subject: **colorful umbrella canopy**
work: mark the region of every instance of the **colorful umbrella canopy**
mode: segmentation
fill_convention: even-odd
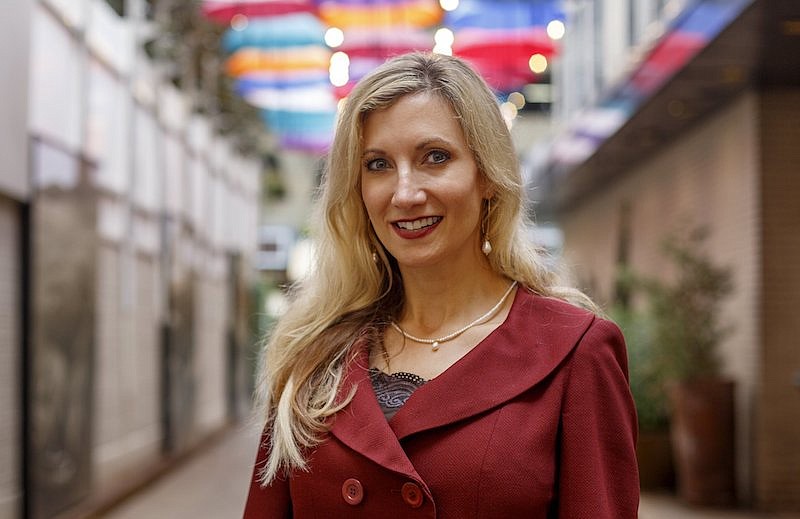
[[[313,112],[335,112],[337,102],[329,85],[322,85],[303,88],[280,88],[276,89],[266,88],[254,89],[244,95],[245,99],[255,106],[269,110],[277,110],[300,113]]]
[[[331,111],[313,112],[298,112],[283,110],[261,110],[262,117],[268,127],[278,135],[281,146],[287,149],[293,149],[314,152],[322,152],[326,150],[332,140],[335,117],[335,112]]]
[[[561,1],[555,0],[461,0],[457,9],[446,13],[444,24],[455,31],[465,28],[473,28],[496,29],[500,30],[545,27],[553,20],[564,20],[564,14],[561,8]]]
[[[278,49],[265,49],[250,47],[240,49],[229,58],[226,63],[226,70],[230,75],[235,77],[255,71],[274,72],[284,72],[295,71],[299,73],[305,73],[315,70],[325,70],[329,65],[331,52],[326,48],[315,46],[305,46],[303,47],[290,47]]]
[[[427,31],[411,27],[398,27],[388,31],[377,31],[371,28],[351,28],[347,30],[345,39],[341,46],[337,47],[337,50],[344,52],[351,58],[357,57],[380,58],[384,59],[389,56],[401,54],[416,50],[430,50],[433,43],[433,38]]]
[[[558,50],[544,28],[552,21],[563,18],[559,0],[461,0],[458,8],[445,14],[437,0],[205,0],[202,10],[208,18],[231,26],[222,39],[223,47],[229,55],[225,65],[228,73],[236,79],[236,91],[252,104],[260,108],[265,122],[287,147],[316,150],[323,149],[332,136],[337,100],[346,96],[358,80],[392,56],[416,50],[428,51],[434,48],[433,29],[443,25],[456,33],[451,52],[471,61],[498,93],[511,92],[537,79],[528,64],[532,55],[553,56]],[[343,31],[343,41],[333,49],[325,45],[325,31],[332,26]],[[334,67],[344,68],[334,79]]]
[[[344,31],[344,42],[336,49],[346,54],[349,61],[347,83],[336,85],[335,92],[336,96],[341,98],[348,95],[354,84],[370,71],[381,64],[389,57],[417,50],[430,50],[434,47],[431,29],[443,20],[443,12],[437,0],[319,0],[318,5],[320,18],[326,23]]]
[[[349,0],[321,0],[318,5],[319,15],[323,22],[331,26],[343,29],[353,27],[387,28],[392,27],[430,27],[441,22],[443,15],[442,11],[436,0],[375,1],[371,2],[356,2]]]
[[[237,94],[244,95],[253,90],[262,89],[286,89],[303,88],[317,86],[326,86],[330,84],[328,72],[321,70],[309,70],[307,71],[255,71],[247,72],[237,77],[236,86]]]
[[[564,19],[564,15],[560,8],[560,2],[553,0],[514,1],[508,0],[461,0],[457,9],[446,14],[444,24],[454,32],[453,54],[469,60],[495,90],[502,94],[521,89],[524,85],[537,81],[537,77],[528,64],[532,56],[539,54],[547,60],[557,52],[556,43],[548,36],[546,28],[551,21]]]
[[[256,18],[248,21],[245,27],[238,29],[231,28],[223,35],[222,44],[225,51],[232,52],[244,47],[269,48],[280,48],[311,45],[325,46],[324,36],[326,28],[317,17],[309,13],[294,13],[289,15],[267,18]]]
[[[242,15],[248,18],[270,17],[295,13],[316,13],[316,6],[313,0],[285,0],[281,1],[273,0],[206,0],[202,6],[202,12],[209,19],[222,24],[229,24],[235,15]]]

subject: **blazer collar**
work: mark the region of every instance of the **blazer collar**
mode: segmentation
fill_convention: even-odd
[[[572,350],[589,327],[594,318],[593,314],[557,300],[536,296],[522,287],[517,293],[506,321],[467,354],[441,374],[414,392],[406,403],[389,422],[396,435],[400,439],[424,430],[449,424],[484,412],[516,397],[540,382],[556,369]]]
[[[369,364],[369,351],[362,342],[358,354],[349,364],[338,394],[340,400],[345,398],[354,390],[354,395],[348,405],[335,414],[329,432],[350,448],[382,466],[411,478],[422,481],[400,444],[398,438],[390,427],[377,401],[368,372]]]
[[[387,468],[412,476],[417,474],[400,445],[400,440],[418,432],[447,425],[484,412],[518,396],[543,380],[561,364],[588,329],[594,318],[593,314],[558,300],[537,296],[521,287],[517,292],[507,319],[478,345],[444,372],[415,391],[401,409],[387,422],[380,409],[368,375],[368,350],[363,347],[347,372],[339,394],[344,397],[355,387],[355,395],[349,404],[337,414],[330,432],[348,446]]]

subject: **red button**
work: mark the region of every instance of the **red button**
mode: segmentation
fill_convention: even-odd
[[[364,494],[363,487],[360,481],[351,477],[345,481],[342,487],[342,496],[347,503],[351,505],[358,505],[363,500]]]
[[[421,488],[416,483],[408,482],[401,487],[401,496],[407,504],[413,508],[417,508],[421,506],[424,498]]]

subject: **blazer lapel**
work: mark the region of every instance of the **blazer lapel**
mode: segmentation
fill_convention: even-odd
[[[594,314],[552,299],[536,296],[525,289],[519,289],[506,321],[471,351],[440,375],[415,391],[404,405],[389,422],[397,441],[421,431],[446,425],[481,413],[514,398],[540,382],[556,369],[575,347],[594,319]]]
[[[422,481],[412,464],[406,455],[381,410],[373,390],[368,372],[369,352],[363,345],[356,358],[351,362],[339,391],[340,398],[345,398],[355,387],[355,393],[349,404],[335,415],[329,432],[350,448],[386,468],[405,475],[410,478]]]

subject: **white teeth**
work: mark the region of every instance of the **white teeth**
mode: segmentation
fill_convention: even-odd
[[[418,230],[422,228],[430,226],[438,222],[441,219],[438,217],[428,217],[412,221],[397,222],[397,226],[403,229],[408,230]]]

